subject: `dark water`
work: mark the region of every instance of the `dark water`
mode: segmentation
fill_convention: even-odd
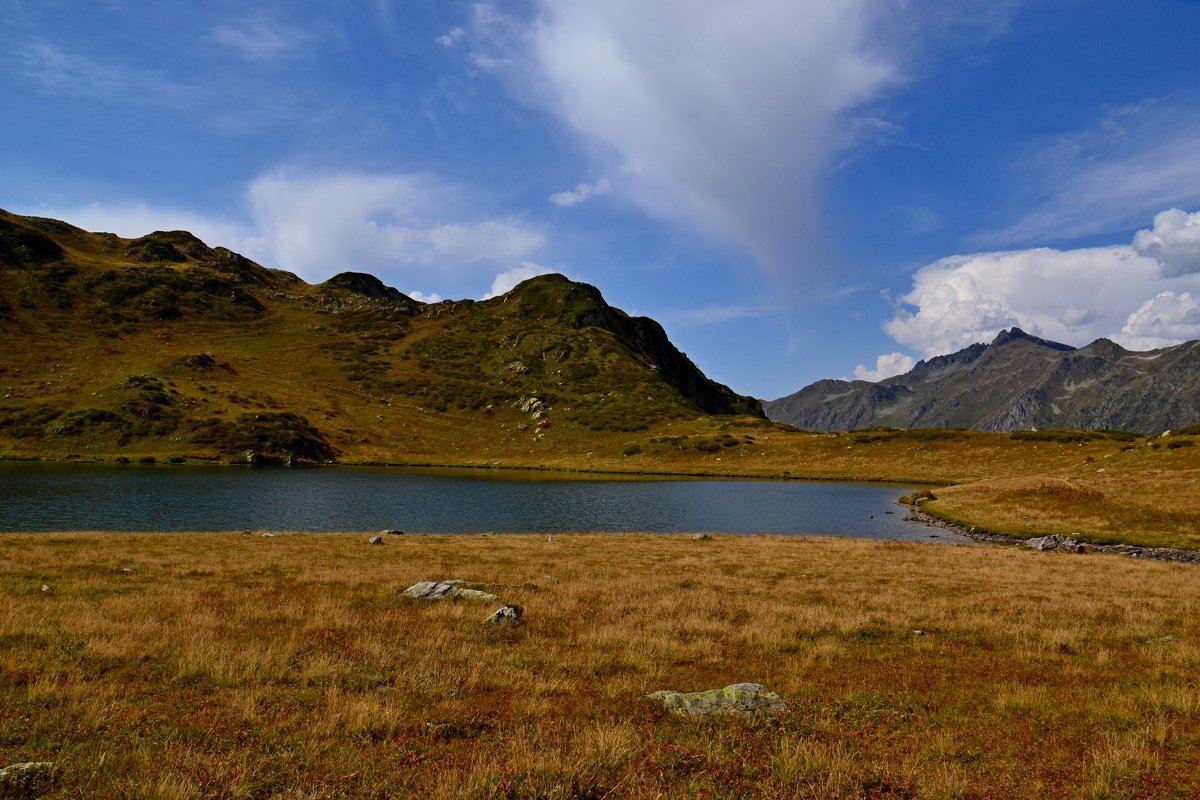
[[[379,469],[373,468],[256,469],[232,467],[78,464],[0,463],[0,530],[26,532],[58,530],[189,531],[266,530],[324,531],[397,529],[413,532],[528,532],[583,531],[708,532],[845,535],[906,540],[957,540],[947,532],[904,520],[905,510],[894,503],[908,488],[892,485],[734,480],[655,479],[512,471]]]

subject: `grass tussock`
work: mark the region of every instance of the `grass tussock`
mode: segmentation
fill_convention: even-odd
[[[850,540],[750,537],[697,542],[683,536],[395,536],[372,548],[361,535],[77,535],[0,537],[0,763],[52,759],[63,769],[54,797],[287,798],[395,797],[475,798],[1113,798],[1192,797],[1200,794],[1200,689],[1200,603],[1193,567],[1101,556],[1075,557],[975,547],[938,547]],[[740,681],[765,683],[788,700],[790,712],[765,718],[675,719],[644,698],[657,689],[701,690]],[[491,605],[406,601],[399,593],[416,580],[453,577],[479,581],[526,610],[527,624],[511,629],[483,625]]]

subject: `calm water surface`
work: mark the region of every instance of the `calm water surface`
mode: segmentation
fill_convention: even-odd
[[[140,530],[185,531],[270,530],[325,531],[397,529],[413,532],[530,532],[581,531],[710,532],[843,535],[906,540],[962,541],[948,532],[904,520],[905,510],[894,503],[909,488],[893,485],[594,476],[517,471],[372,468],[253,469],[232,467],[78,464],[0,463],[0,530],[26,532],[58,530],[136,531]]]

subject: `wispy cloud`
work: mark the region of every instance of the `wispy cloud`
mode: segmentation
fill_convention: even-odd
[[[293,58],[302,54],[314,38],[311,32],[268,11],[257,11],[241,18],[216,27],[211,34],[211,39],[243,58],[256,61],[274,61]]]
[[[1036,242],[1066,241],[1091,234],[1131,228],[1160,209],[1200,205],[1200,113],[1193,103],[1149,102],[1107,110],[1093,128],[1065,135],[1031,150],[1015,166],[1024,184],[1033,190],[1020,193],[1012,202],[1021,208],[1012,224],[974,236],[972,243],[982,246],[1006,246]]]
[[[554,193],[549,198],[550,202],[559,207],[567,208],[579,205],[596,196],[604,194],[611,188],[611,182],[606,178],[602,178],[592,183],[578,183],[573,190],[566,190]]]
[[[14,71],[27,82],[46,94],[86,100],[134,102],[178,107],[194,103],[197,98],[209,94],[202,86],[181,84],[160,71],[134,68],[116,60],[97,58],[70,51],[46,40],[36,39],[15,47],[10,56]]]
[[[743,303],[741,304],[712,304],[696,308],[684,309],[666,309],[657,315],[663,322],[675,324],[705,327],[726,324],[732,322],[765,316],[773,312],[767,305],[755,303]]]

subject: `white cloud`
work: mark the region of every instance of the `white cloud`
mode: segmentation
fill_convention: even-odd
[[[545,236],[512,217],[462,221],[456,218],[466,215],[456,191],[425,175],[347,173],[309,174],[283,169],[256,179],[249,188],[250,209],[255,226],[269,244],[275,260],[304,275],[327,276],[343,269],[382,269],[401,274],[420,273],[477,264],[490,265],[526,256],[544,246]]]
[[[548,198],[556,206],[567,208],[576,206],[585,202],[591,198],[606,193],[611,187],[611,183],[608,178],[601,178],[593,183],[580,183],[572,190],[561,191],[553,194]]]
[[[500,296],[506,293],[522,282],[539,275],[550,274],[558,271],[537,264],[533,262],[527,261],[520,266],[505,271],[496,276],[492,283],[490,291],[480,299],[485,300]]]
[[[1174,208],[1155,215],[1153,228],[1139,230],[1133,239],[1133,248],[1138,253],[1155,259],[1160,264],[1162,275],[1169,277],[1200,273],[1200,212],[1190,214]]]
[[[1137,350],[1147,350],[1170,346],[1186,340],[1200,339],[1200,296],[1194,297],[1188,292],[1164,291],[1145,302],[1129,315],[1118,339],[1126,347]]]
[[[251,227],[239,222],[183,211],[150,207],[144,204],[124,204],[104,205],[95,203],[74,209],[56,209],[45,207],[22,210],[23,213],[65,220],[76,226],[90,231],[114,233],[125,238],[137,238],[156,231],[187,230],[210,246],[223,246],[254,259],[265,256],[268,251],[267,243]]]
[[[856,380],[876,382],[898,375],[906,373],[914,367],[915,363],[913,358],[898,351],[888,354],[879,355],[876,360],[876,366],[874,370],[868,370],[864,364],[857,365],[854,372]]]
[[[545,235],[515,217],[479,217],[466,193],[423,174],[312,173],[284,168],[260,176],[247,187],[248,221],[242,222],[138,204],[112,205],[94,204],[72,209],[35,208],[23,212],[63,219],[90,230],[107,230],[132,239],[155,230],[187,229],[212,246],[226,246],[266,265],[293,270],[309,281],[321,281],[344,270],[366,270],[393,282],[439,280],[453,285],[459,277],[476,279],[503,264],[530,256],[545,244]]]
[[[818,232],[815,195],[820,173],[839,141],[839,121],[896,79],[896,67],[867,45],[873,6],[864,0],[747,0],[737,3],[685,0],[585,2],[578,0],[539,0],[540,13],[533,29],[534,67],[527,86],[542,90],[547,102],[621,174],[622,187],[643,209],[743,246],[780,274],[791,272]]]
[[[493,72],[509,65],[512,63],[511,59],[504,58],[490,55],[472,50],[467,57],[469,62],[475,67],[485,72]]]
[[[418,291],[412,291],[407,293],[408,296],[417,301],[423,303],[436,303],[441,302],[444,298],[436,292],[428,294]]]
[[[684,309],[667,309],[656,315],[660,322],[686,325],[707,326],[724,324],[730,322],[760,317],[770,313],[770,309],[763,304],[742,303],[725,305],[709,305],[698,308]]]
[[[1154,229],[1138,232],[1134,244],[1069,250],[1037,249],[952,256],[921,268],[914,274],[912,290],[900,299],[895,315],[884,327],[895,341],[917,350],[927,357],[955,351],[976,342],[990,342],[1002,329],[1017,326],[1034,335],[1078,346],[1105,336],[1133,349],[1164,346],[1200,336],[1195,297],[1200,295],[1200,272],[1185,273],[1179,266],[1192,264],[1192,216],[1177,211],[1158,215]]]
[[[461,41],[467,32],[461,27],[455,26],[442,36],[438,37],[437,42],[444,47],[449,48],[453,47]]]
[[[269,61],[289,58],[299,55],[312,38],[308,31],[264,11],[260,11],[215,28],[210,36],[212,40],[224,46],[243,58],[258,61]]]

